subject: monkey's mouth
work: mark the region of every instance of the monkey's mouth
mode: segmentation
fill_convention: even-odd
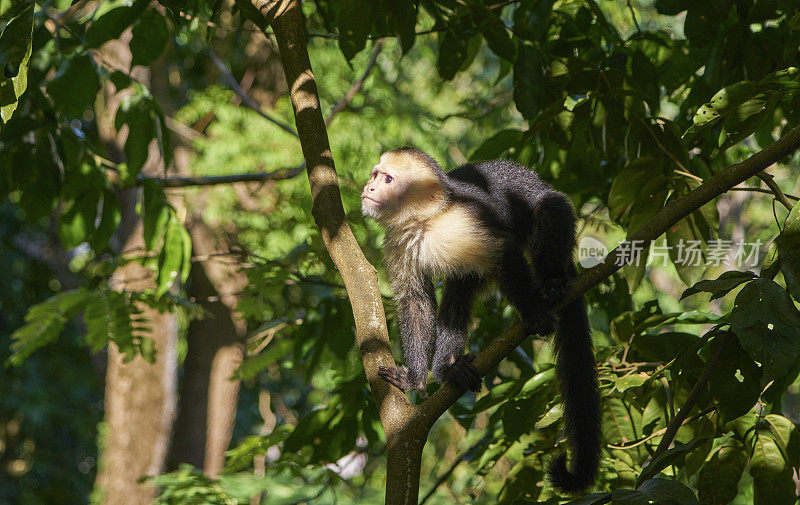
[[[380,206],[381,204],[381,202],[372,198],[368,196],[362,196],[361,198],[363,204],[365,200],[369,200],[373,204],[376,206]]]

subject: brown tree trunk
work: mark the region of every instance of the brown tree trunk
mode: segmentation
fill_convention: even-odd
[[[123,363],[123,357],[114,345],[109,345],[105,395],[105,434],[96,485],[105,505],[145,505],[153,501],[157,491],[148,482],[140,483],[140,477],[156,475],[163,471],[175,407],[176,358],[175,354],[176,326],[172,316],[141,305],[140,309],[149,320],[152,331],[149,335],[155,342],[156,362],[150,365],[139,356],[129,363]],[[116,271],[114,275],[115,290],[150,290],[155,287],[151,271],[132,261]],[[126,190],[121,197],[123,224],[135,221],[134,229],[123,250],[143,248],[142,225],[134,210],[137,192],[133,190]]]
[[[153,502],[156,491],[149,482],[140,482],[140,477],[159,474],[164,468],[176,401],[176,340],[177,328],[173,316],[141,305],[142,315],[148,319],[152,330],[148,336],[154,340],[157,361],[151,365],[139,357],[126,364],[114,344],[109,345],[105,395],[105,431],[101,446],[102,451],[95,487],[95,494],[107,505],[144,505]],[[141,253],[144,248],[142,221],[134,209],[140,192],[136,187],[119,191],[121,221],[117,236],[121,253]],[[126,133],[115,130],[114,117],[125,92],[114,94],[107,88],[96,106],[99,132],[113,161],[125,161],[122,154]],[[119,268],[112,277],[113,288],[121,291],[152,289],[156,287],[153,272],[134,261]],[[129,45],[130,31],[115,41],[110,42],[102,48],[103,58],[121,68],[129,68],[131,57]],[[164,163],[154,143],[144,171],[156,172]],[[146,83],[149,76],[146,70],[137,67],[135,77]]]
[[[246,332],[246,324],[234,314],[237,299],[236,295],[246,284],[245,276],[234,266],[214,261],[215,253],[224,252],[227,248],[220,246],[204,223],[198,217],[189,224],[195,255],[203,260],[193,264],[190,277],[189,295],[209,313],[204,318],[190,322],[188,333],[188,348],[180,390],[180,407],[174,430],[170,466],[185,462],[204,469],[209,477],[217,477],[224,462],[224,454],[230,442],[234,423],[240,382],[231,377],[243,358],[242,340]],[[231,258],[222,258],[227,262]]]

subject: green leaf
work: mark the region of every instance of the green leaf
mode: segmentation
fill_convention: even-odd
[[[640,386],[644,384],[649,378],[648,374],[642,373],[638,373],[636,374],[632,374],[621,377],[616,377],[614,380],[615,387],[618,391],[623,392],[630,388]]]
[[[762,383],[782,378],[800,356],[800,316],[786,291],[773,281],[761,278],[750,282],[737,295],[731,317],[731,328],[744,348],[754,360],[762,365],[763,373]]]
[[[759,83],[759,87],[762,89],[786,91],[800,88],[800,70],[796,67],[788,67],[788,68],[768,74]]]
[[[158,241],[163,235],[167,221],[169,220],[171,207],[166,200],[163,189],[160,184],[152,180],[145,180],[143,186],[143,205],[141,210],[143,222],[143,237],[145,242],[145,246],[148,251],[152,251],[159,245]]]
[[[696,283],[691,287],[685,290],[681,296],[681,300],[692,295],[703,292],[712,294],[710,300],[721,298],[740,285],[753,280],[756,276],[753,272],[727,271],[714,280],[703,280]]]
[[[625,489],[618,489],[612,492],[612,505],[654,505],[647,494],[637,490]]]
[[[97,95],[101,88],[100,80],[94,63],[90,55],[85,53],[74,56],[67,61],[66,65],[47,85],[47,93],[51,96],[56,107],[64,111],[68,116],[81,116],[86,108],[92,106]]]
[[[642,433],[641,428],[641,414],[633,405],[626,405],[620,398],[606,398],[603,404],[603,420],[602,425],[604,438],[607,442],[619,445],[629,443],[639,438]]]
[[[359,52],[365,48],[367,37],[371,30],[373,21],[375,2],[368,0],[341,0],[339,3],[340,7],[339,18],[339,47],[347,60],[350,61]]]
[[[470,161],[492,160],[500,157],[510,149],[519,145],[522,140],[522,131],[511,129],[506,130],[502,130],[483,142],[470,156]]]
[[[99,191],[86,191],[75,200],[72,205],[59,219],[58,236],[61,243],[65,248],[70,249],[76,247],[82,243],[89,240],[95,229],[95,225],[98,215],[98,211],[100,203],[100,198],[103,193]]]
[[[509,33],[507,28],[500,20],[495,18],[486,25],[483,29],[483,34],[490,49],[499,57],[512,62],[516,60],[516,46]]]
[[[781,449],[773,438],[759,431],[755,437],[750,464],[750,473],[753,478],[755,496],[754,505],[794,505],[797,500],[791,465],[787,464]]]
[[[163,16],[153,10],[148,10],[142,15],[137,24],[133,27],[130,48],[132,56],[132,61],[131,66],[140,65],[147,66],[162,53],[169,37],[169,33],[166,21]]]
[[[704,249],[706,249],[706,241],[702,230],[698,225],[695,218],[695,214],[691,214],[667,230],[666,234],[667,242],[670,247],[669,255],[682,281],[687,285],[692,285],[706,270]],[[638,230],[640,226],[634,226],[632,222],[629,229]]]
[[[661,176],[661,172],[656,169],[657,165],[655,158],[645,157],[641,157],[631,162],[621,169],[614,179],[610,191],[608,198],[608,204],[610,213],[613,219],[617,220],[628,211],[638,196],[644,184],[657,176]]]
[[[554,2],[551,0],[523,0],[514,12],[513,18],[514,26],[514,32],[524,39],[531,41],[538,41],[543,39],[547,33],[549,27],[552,8]]]
[[[521,389],[522,385],[520,381],[508,380],[492,387],[487,394],[481,397],[473,406],[472,413],[476,414],[496,405],[501,402],[514,395]]]
[[[164,237],[164,243],[158,258],[157,288],[156,292],[158,297],[167,292],[186,268],[185,263],[189,263],[188,259],[191,253],[191,246],[186,251],[186,236],[188,233],[184,227],[175,216],[171,216],[166,226],[166,231]]]
[[[647,466],[643,468],[641,473],[637,480],[637,489],[644,491],[645,483],[657,475],[664,469],[682,460],[689,453],[704,444],[709,439],[703,438],[699,438],[669,449],[652,460]],[[661,479],[652,479],[657,481]]]
[[[568,502],[566,505],[603,505],[610,502],[612,498],[612,493],[594,493],[585,497]]]
[[[538,430],[546,427],[551,425],[560,420],[563,416],[563,407],[561,404],[557,404],[550,409],[534,424],[534,428]]]
[[[461,67],[463,63],[468,57],[468,49],[467,44],[463,37],[457,35],[448,30],[438,33],[439,49],[437,63],[437,68],[440,76],[445,80],[451,80]]]
[[[283,442],[292,431],[291,425],[281,425],[276,427],[269,435],[263,436],[252,436],[248,437],[232,449],[225,453],[226,458],[223,472],[227,474],[244,470],[248,467],[253,464],[253,458],[266,453],[268,449]]]
[[[685,485],[678,481],[654,478],[642,483],[638,488],[639,491],[645,493],[650,499],[651,504],[655,503],[661,505],[697,505],[698,501],[692,490]]]
[[[152,103],[144,97],[134,97],[133,99],[125,101],[116,113],[115,126],[119,131],[124,123],[128,125],[128,134],[124,148],[124,152],[126,156],[128,172],[126,176],[126,182],[130,183],[134,181],[140,172],[149,155],[149,144],[156,137],[155,112]]]
[[[504,504],[519,503],[521,499],[529,503],[535,503],[542,491],[542,482],[544,475],[541,462],[531,459],[525,458],[514,466],[508,476],[498,498],[498,504]]]
[[[764,419],[773,438],[778,444],[786,460],[793,466],[798,466],[800,463],[800,433],[792,421],[780,415],[774,414],[767,414]]]
[[[700,471],[697,486],[700,505],[723,505],[729,503],[737,496],[739,482],[748,460],[747,454],[743,444],[735,438],[728,438],[704,464]]]
[[[780,261],[780,270],[783,274],[787,285],[794,298],[800,300],[800,204],[795,203],[785,222],[785,226],[775,241]]]
[[[697,111],[693,119],[694,128],[707,126],[734,110],[740,105],[753,98],[758,92],[756,84],[750,81],[742,81],[726,87],[715,94],[709,102],[701,106]]]
[[[79,313],[89,298],[86,292],[82,289],[62,292],[38,304],[31,306],[25,316],[25,324],[19,328],[11,335],[12,340],[11,349],[12,353],[7,362],[17,367],[36,350],[56,340],[62,331],[67,321]]]
[[[121,221],[121,213],[119,203],[116,195],[112,190],[104,189],[102,193],[101,207],[99,224],[92,234],[90,241],[92,247],[95,252],[100,253],[106,249],[110,239],[116,231]]]
[[[414,44],[416,33],[417,10],[416,3],[405,0],[388,0],[388,7],[391,15],[390,22],[394,32],[398,35],[403,54],[407,54]]]
[[[719,409],[723,422],[731,421],[747,413],[755,404],[761,392],[762,371],[740,344],[738,340],[730,339],[727,343],[721,359],[711,372],[709,383],[709,389],[712,395],[719,405]],[[718,337],[712,344],[712,352],[720,342]]]
[[[119,37],[126,28],[136,21],[148,4],[147,0],[137,0],[130,6],[125,6],[117,7],[108,11],[91,23],[86,33],[86,48],[96,48],[111,40]]]
[[[539,47],[526,41],[519,45],[517,58],[514,65],[513,83],[514,91],[514,100],[517,109],[526,119],[533,120],[541,110],[544,102],[544,69],[545,59]]]
[[[33,19],[33,2],[20,2],[21,5],[29,4],[21,10],[18,15],[9,21],[0,35],[0,77],[0,123],[8,122],[17,107],[19,97],[24,93],[27,88],[28,65],[32,47]]]
[[[133,332],[132,309],[125,294],[109,290],[92,293],[84,313],[84,319],[86,326],[86,340],[93,352],[97,352],[109,342],[114,342],[118,347],[120,351],[128,356],[135,356],[136,348],[134,344]]]

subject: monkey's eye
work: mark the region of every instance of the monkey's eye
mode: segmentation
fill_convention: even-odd
[[[393,181],[393,177],[389,175],[386,175],[385,180],[386,183],[391,183]]]

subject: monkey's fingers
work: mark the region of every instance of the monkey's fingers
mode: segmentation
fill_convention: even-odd
[[[407,370],[405,368],[397,367],[389,367],[379,366],[378,373],[383,379],[396,387],[404,391],[410,387]]]
[[[472,363],[476,356],[474,353],[469,353],[458,358],[452,366],[448,369],[446,379],[460,388],[478,392],[481,388],[481,377],[480,373]]]

